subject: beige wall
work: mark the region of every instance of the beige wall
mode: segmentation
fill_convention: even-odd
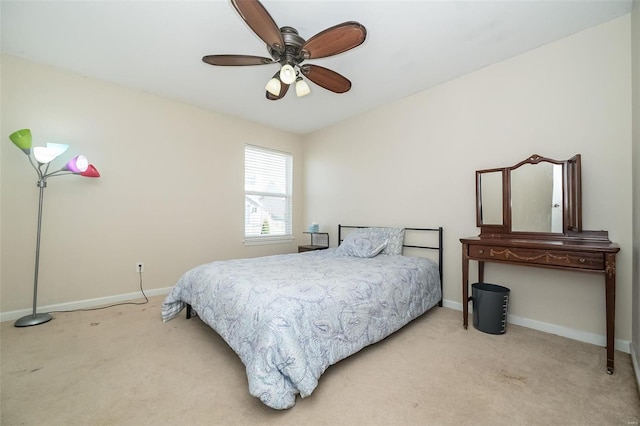
[[[418,226],[445,226],[445,300],[461,303],[461,258],[459,238],[476,235],[474,170],[514,165],[534,153],[557,159],[567,159],[577,153],[582,153],[584,229],[608,229],[610,238],[622,246],[618,258],[616,331],[618,339],[631,340],[631,274],[632,244],[630,19],[629,15],[478,71],[305,137],[304,219],[317,221],[333,229],[337,223]],[[601,275],[492,264],[486,267],[486,280],[511,287],[511,315],[600,336],[605,335],[604,286]]]
[[[73,153],[85,153],[103,175],[95,180],[71,176],[51,178],[45,191],[38,306],[43,306],[137,292],[136,261],[145,263],[144,285],[147,290],[172,286],[186,269],[206,261],[295,251],[297,243],[247,247],[242,244],[244,207],[244,142],[292,152],[294,156],[294,227],[301,233],[301,146],[299,137],[153,96],[4,55],[2,59],[2,117],[1,146],[2,254],[0,312],[31,308],[38,194],[36,176],[23,153],[10,142],[7,135],[20,128],[31,128],[36,146],[55,141],[70,143]]]

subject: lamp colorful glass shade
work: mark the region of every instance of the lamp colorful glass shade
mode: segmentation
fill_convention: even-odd
[[[9,137],[16,146],[22,150],[28,155],[30,154],[32,142],[32,137],[30,129],[23,129],[12,133]]]
[[[82,155],[79,155],[74,157],[66,164],[64,168],[74,173],[81,173],[87,170],[89,165],[86,157]]]
[[[54,143],[47,143],[45,147],[32,147],[32,135],[30,129],[22,129],[12,133],[9,137],[12,142],[27,155],[30,163],[38,175],[39,201],[37,231],[34,279],[33,304],[32,313],[17,320],[14,325],[18,327],[35,326],[50,321],[53,317],[48,313],[37,313],[37,297],[42,217],[43,197],[48,178],[68,174],[74,174],[82,176],[96,178],[101,176],[93,165],[89,164],[87,158],[82,155],[77,155],[70,160],[61,168],[52,172],[48,172],[50,163],[62,154],[70,147],[66,144]],[[36,161],[33,161],[32,154]]]
[[[86,170],[80,173],[81,176],[95,178],[100,177],[100,175],[96,168],[91,164],[89,164]]]
[[[33,154],[37,161],[42,164],[46,164],[52,161],[67,150],[69,146],[65,144],[51,143],[47,143],[46,147],[33,147]]]

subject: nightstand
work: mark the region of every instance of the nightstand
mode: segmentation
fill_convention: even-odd
[[[310,245],[302,245],[298,246],[298,253],[309,251],[320,250],[329,248],[329,233],[313,232],[303,232],[310,235]]]

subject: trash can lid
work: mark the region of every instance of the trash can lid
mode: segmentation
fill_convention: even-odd
[[[510,292],[510,289],[506,287],[500,285],[489,283],[482,282],[480,283],[476,283],[472,284],[472,288],[474,288],[485,291],[494,292]]]

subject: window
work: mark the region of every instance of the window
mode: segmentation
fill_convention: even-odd
[[[245,242],[268,242],[292,239],[292,154],[267,149],[250,145],[245,145]]]

